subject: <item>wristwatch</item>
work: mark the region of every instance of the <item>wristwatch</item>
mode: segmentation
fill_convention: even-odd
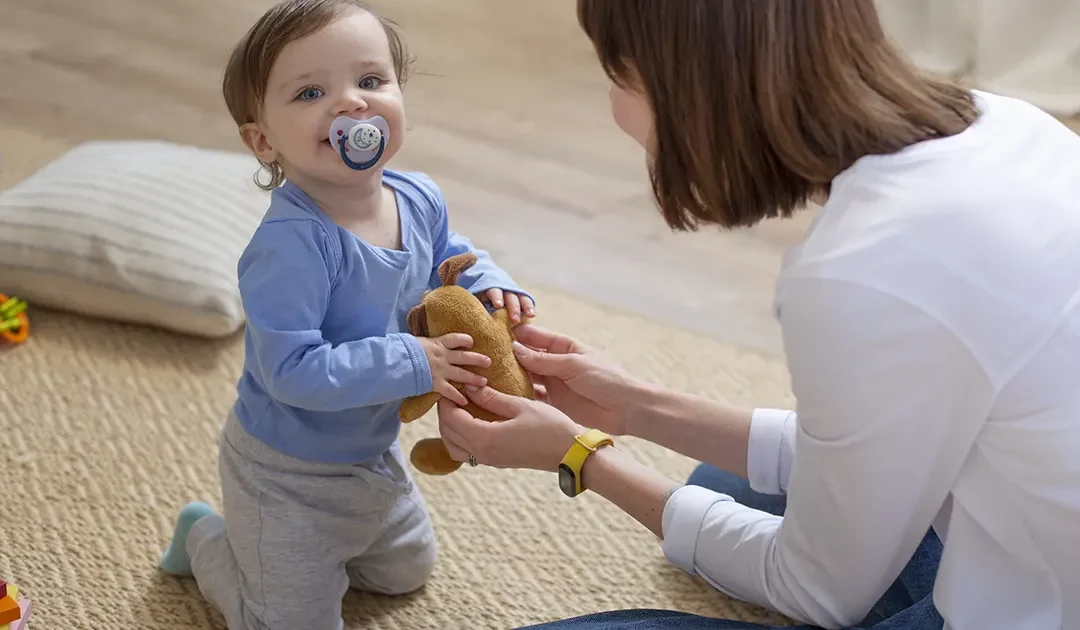
[[[569,497],[575,497],[584,491],[581,481],[581,470],[588,457],[600,447],[614,445],[612,437],[596,429],[592,429],[575,438],[575,442],[567,452],[558,468],[560,490]]]

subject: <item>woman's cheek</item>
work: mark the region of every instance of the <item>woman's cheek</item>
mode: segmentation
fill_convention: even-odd
[[[636,94],[632,94],[617,85],[613,84],[609,92],[613,117],[618,127],[645,149],[649,149],[651,114],[643,96]]]

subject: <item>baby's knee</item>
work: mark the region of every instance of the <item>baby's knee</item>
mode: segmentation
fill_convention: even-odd
[[[429,544],[414,546],[411,555],[396,554],[392,562],[383,563],[379,562],[372,563],[359,560],[349,566],[348,571],[351,586],[362,591],[394,596],[406,595],[421,590],[428,582],[434,570],[438,556],[438,550],[433,538]]]
[[[428,582],[434,570],[437,560],[438,553],[434,540],[431,543],[421,548],[412,562],[403,563],[396,571],[391,571],[382,585],[382,593],[389,595],[406,595],[421,590]]]

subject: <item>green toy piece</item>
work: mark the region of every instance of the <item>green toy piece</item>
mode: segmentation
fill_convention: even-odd
[[[28,306],[26,302],[18,298],[13,297],[0,304],[0,330],[12,330],[18,328],[21,323],[17,316],[27,310]]]
[[[16,344],[24,342],[29,334],[30,323],[26,313],[28,306],[26,302],[16,297],[9,297],[0,292],[0,340]]]

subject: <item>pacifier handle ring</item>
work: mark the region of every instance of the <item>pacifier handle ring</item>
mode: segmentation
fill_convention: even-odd
[[[346,148],[347,140],[343,139],[339,142],[339,149],[341,157],[346,165],[355,170],[365,170],[375,165],[379,160],[383,154],[385,148],[386,142],[385,136],[380,138],[380,145],[377,154],[369,160],[364,162],[356,162],[350,159],[346,152]]]

